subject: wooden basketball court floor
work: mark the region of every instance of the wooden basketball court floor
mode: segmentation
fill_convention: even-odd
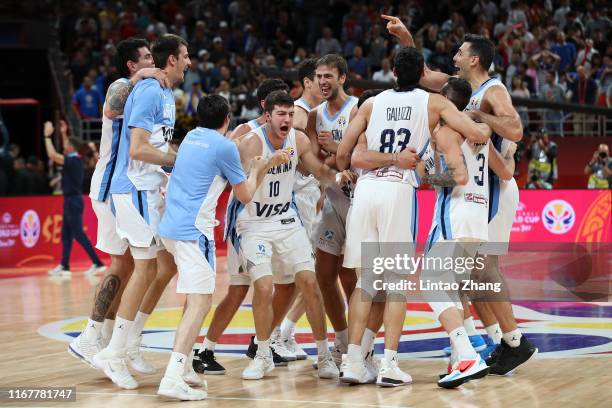
[[[388,390],[373,385],[343,386],[334,381],[318,379],[309,360],[290,363],[289,367],[276,368],[269,377],[259,381],[243,381],[240,375],[247,362],[244,352],[254,331],[249,304],[243,306],[217,346],[217,359],[228,369],[225,376],[207,376],[209,400],[197,402],[180,402],[163,399],[155,394],[172,346],[173,334],[181,315],[182,297],[174,293],[175,283],[173,279],[146,325],[143,340],[147,357],[158,366],[159,372],[149,376],[136,375],[141,387],[134,391],[120,390],[99,372],[80,362],[66,352],[67,343],[83,328],[90,310],[96,281],[75,273],[72,278],[51,278],[41,275],[0,280],[0,387],[16,386],[23,387],[77,387],[77,402],[18,402],[1,399],[0,406],[132,407],[183,406],[224,407],[459,407],[612,407],[612,303],[548,302],[515,305],[515,312],[523,331],[540,349],[539,355],[508,377],[487,377],[450,391],[438,388],[435,382],[438,374],[447,367],[440,350],[449,342],[426,304],[409,304],[400,346],[400,367],[412,375],[414,384]],[[297,338],[311,355],[316,352],[305,318],[298,323]],[[218,274],[214,305],[220,301],[226,290],[227,274]],[[377,354],[382,354],[382,338],[380,333],[376,343]],[[202,330],[204,335],[211,316],[210,312]]]

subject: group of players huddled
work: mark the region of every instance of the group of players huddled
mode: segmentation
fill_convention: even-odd
[[[207,95],[197,106],[198,126],[187,134],[176,153],[170,146],[176,113],[172,89],[180,84],[190,64],[186,41],[174,34],[163,35],[149,48],[145,40],[127,39],[117,45],[116,66],[123,77],[110,86],[105,99],[100,157],[93,176],[90,197],[99,222],[97,248],[111,255],[111,264],[97,290],[92,314],[84,331],[70,343],[69,352],[101,371],[122,389],[136,389],[138,384],[128,369],[149,375],[157,371],[140,350],[143,328],[170,279],[178,272],[176,292],[187,295],[173,350],[157,394],[186,401],[207,398],[206,383],[198,374],[225,374],[225,368],[214,358],[215,346],[252,286],[255,332],[247,353],[251,360],[242,373],[242,379],[259,380],[276,367],[308,357],[295,339],[295,324],[305,311],[316,343],[318,377],[353,384],[375,383],[386,388],[410,384],[413,378],[399,368],[397,353],[406,313],[407,292],[391,285],[383,291],[374,289],[371,265],[362,265],[364,243],[373,243],[381,255],[393,256],[385,243],[399,243],[404,253],[414,256],[418,218],[416,190],[423,182],[436,187],[435,213],[424,256],[485,257],[481,281],[502,281],[497,261],[507,250],[510,230],[518,201],[518,190],[513,177],[515,143],[523,136],[520,119],[502,82],[487,75],[495,50],[488,38],[467,36],[454,58],[458,78],[429,70],[404,24],[396,17],[384,16],[389,31],[403,46],[394,57],[395,88],[383,91],[367,91],[358,99],[343,91],[348,66],[341,56],[331,54],[303,61],[298,70],[304,93],[294,102],[284,80],[265,79],[256,90],[262,116],[229,131],[230,105],[221,95]],[[538,352],[517,328],[506,288],[498,299],[472,300],[487,333],[486,342],[477,332],[470,311],[470,293],[440,290],[428,302],[450,339],[448,371],[439,377],[438,386],[452,388],[488,374],[506,375]],[[225,221],[229,283],[226,296],[217,307],[203,344],[192,351],[203,321],[211,307],[216,275],[214,230],[217,201],[229,182],[231,189]],[[423,268],[420,279],[454,281],[455,271]],[[384,323],[384,356],[374,359],[374,340]],[[332,348],[327,342],[326,315],[336,332]]]

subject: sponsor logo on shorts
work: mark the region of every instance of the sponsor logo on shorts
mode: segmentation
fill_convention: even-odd
[[[328,241],[329,241],[333,240],[334,234],[334,232],[330,230],[326,230],[324,234],[324,239]]]
[[[542,212],[542,221],[545,228],[550,232],[554,234],[564,234],[571,230],[575,222],[576,217],[573,207],[567,202],[563,200],[554,200],[547,203]]]
[[[283,219],[281,220],[281,224],[284,225],[290,224],[294,222],[295,222],[295,218],[290,218],[288,219]]]
[[[257,247],[258,250],[257,255],[265,255],[266,253],[266,248],[264,244],[258,244]]]
[[[38,214],[33,210],[27,210],[23,215],[20,224],[20,234],[21,240],[23,244],[26,248],[31,248],[35,246],[38,241],[40,237],[40,220]]]

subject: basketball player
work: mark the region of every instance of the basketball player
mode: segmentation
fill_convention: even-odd
[[[119,145],[117,163],[111,182],[112,201],[116,212],[116,222],[118,235],[128,242],[134,261],[134,271],[124,291],[110,342],[107,347],[94,356],[94,364],[121,388],[134,389],[139,385],[130,374],[125,363],[126,349],[129,333],[142,300],[156,273],[155,261],[158,251],[162,250],[157,230],[162,208],[161,187],[168,179],[159,166],[173,166],[176,155],[167,145],[172,136],[176,112],[171,89],[164,89],[152,78],[138,83],[128,98],[124,112],[124,122],[128,125],[122,127],[122,136]],[[165,71],[170,84],[173,88],[183,81],[185,71],[190,65],[186,41],[175,35],[170,34],[160,37],[152,47],[152,53],[156,66]]]
[[[231,216],[228,227],[242,264],[243,270],[252,280],[254,289],[253,306],[257,343],[257,351],[254,359],[242,373],[242,379],[260,379],[274,368],[270,347],[270,338],[274,316],[272,301],[273,280],[272,275],[272,256],[276,255],[283,272],[294,280],[299,290],[303,293],[307,316],[313,330],[318,352],[318,377],[323,378],[337,378],[338,372],[328,348],[323,303],[314,272],[312,251],[292,198],[296,167],[300,158],[304,167],[326,185],[335,182],[336,172],[320,162],[314,155],[306,135],[292,128],[293,100],[285,91],[275,91],[265,99],[266,125],[256,129],[245,136],[239,146],[243,165],[256,156],[270,157],[276,150],[283,149],[291,153],[291,161],[284,165],[274,167],[268,171],[262,185],[256,192],[252,202],[242,206],[234,200],[227,206]]]
[[[117,234],[115,227],[115,217],[111,209],[109,193],[111,184],[111,179],[117,159],[117,152],[123,119],[122,114],[127,97],[135,85],[143,78],[154,77],[165,87],[166,73],[154,67],[153,57],[145,40],[132,38],[117,43],[115,61],[118,74],[123,77],[110,84],[103,109],[100,156],[92,177],[90,195],[92,206],[98,220],[98,232],[96,248],[111,255],[110,265],[95,294],[93,310],[84,331],[70,343],[68,350],[71,354],[93,366],[92,358],[99,350],[100,343],[104,346],[109,342],[115,315],[123,290],[133,270],[133,261],[127,245]]]
[[[342,258],[346,236],[346,219],[350,204],[351,189],[349,184],[341,188],[335,184],[326,190],[320,220],[314,230],[314,235],[316,242],[316,262],[315,269],[325,304],[325,309],[336,334],[333,351],[334,361],[340,366],[342,354],[346,353],[348,345],[348,327],[345,315],[345,303],[337,282],[339,275],[348,300],[356,284],[356,277],[354,271],[342,267]],[[324,100],[318,107],[309,113],[306,131],[316,154],[327,155],[326,163],[333,163],[334,168],[337,148],[352,117],[356,114],[358,98],[347,95],[343,88],[347,77],[348,69],[345,59],[335,54],[329,54],[320,58],[316,64],[316,78]]]
[[[257,118],[249,121],[238,126],[230,133],[229,138],[232,140],[238,140],[252,130],[264,124],[265,122],[264,101],[268,94],[276,90],[284,90],[289,93],[289,87],[282,79],[265,79],[258,87],[256,93],[259,105],[262,110],[262,114]]]
[[[501,154],[506,162],[510,159],[509,155],[513,148],[511,142],[517,142],[523,137],[523,127],[517,112],[512,105],[511,99],[507,90],[499,80],[489,77],[488,70],[493,60],[495,49],[490,40],[480,36],[469,35],[453,58],[458,71],[458,75],[469,82],[473,91],[472,99],[467,108],[471,117],[490,126],[494,134],[491,139],[493,145]],[[504,285],[502,300],[488,303],[486,307],[479,307],[479,302],[473,303],[481,316],[489,338],[500,344],[486,361],[491,367],[491,374],[505,375],[536,354],[537,350],[520,331],[513,314],[508,292]],[[497,281],[501,280],[499,268],[499,256],[507,253],[510,233],[518,201],[518,188],[515,180],[500,181],[498,175],[493,172],[490,176],[489,189],[489,242],[480,250],[480,254],[486,254],[487,263],[483,274],[487,276],[498,276]],[[413,46],[414,42],[410,33],[398,17],[381,16],[388,21],[387,28],[391,34],[397,37],[403,46]],[[448,75],[426,69],[420,84],[432,90],[440,89],[448,80]],[[503,354],[505,358],[495,365]],[[499,334],[500,328],[502,333],[501,339]]]
[[[268,161],[256,156],[250,163],[251,172],[248,181],[241,166],[238,150],[235,144],[224,137],[230,120],[230,105],[221,95],[213,95],[200,100],[197,109],[199,126],[187,134],[179,150],[166,195],[166,208],[159,226],[159,232],[166,247],[173,255],[179,271],[176,293],[186,293],[186,300],[182,317],[176,333],[173,351],[158,390],[159,395],[185,400],[200,400],[207,397],[207,390],[196,390],[187,384],[199,386],[204,384],[195,373],[185,379],[185,374],[192,369],[188,356],[204,319],[210,308],[215,284],[215,252],[214,233],[216,204],[227,183],[231,183],[235,198],[245,205],[251,200],[269,167],[286,163],[290,158],[287,152],[277,151]]]
[[[294,102],[293,128],[305,132],[309,112],[321,103],[322,97],[319,87],[315,80],[316,58],[303,60],[298,67],[298,79],[302,85],[303,91],[301,97]],[[317,212],[317,204],[321,194],[319,185],[315,178],[298,165],[298,170],[294,187],[295,199],[300,218],[313,245],[314,239],[313,229]],[[299,360],[304,359],[308,356],[295,340],[294,332],[296,323],[305,312],[305,307],[301,293],[297,293],[293,305],[279,327],[275,328],[272,335],[272,343],[281,343],[284,347],[278,350],[281,356],[290,359],[294,357]],[[288,350],[289,354],[283,354],[284,349]]]
[[[443,97],[416,89],[423,72],[424,64],[422,55],[415,48],[404,48],[396,54],[394,68],[397,79],[397,88],[379,94],[364,103],[349,128],[346,136],[347,140],[341,143],[339,154],[351,151],[359,135],[365,130],[368,150],[387,155],[386,163],[376,170],[364,172],[359,178],[347,229],[347,245],[344,266],[361,268],[361,242],[406,242],[406,249],[414,255],[414,240],[416,221],[416,195],[414,189],[418,184],[414,171],[397,167],[399,156],[408,146],[414,149],[409,155],[424,154],[430,135],[441,118],[453,128],[474,138],[476,142],[485,142],[490,134],[484,126],[476,124]],[[349,308],[349,343],[346,361],[342,365],[342,382],[357,383],[369,382],[369,373],[365,366],[360,344],[370,312],[371,302],[376,292],[372,284],[360,284],[351,297]],[[397,351],[405,314],[405,294],[401,291],[388,290],[384,315],[385,333],[385,351],[376,383],[382,386],[397,386],[411,383],[411,377],[400,370],[397,364]],[[360,282],[372,282],[371,270],[361,270]],[[412,157],[412,168],[417,159]]]

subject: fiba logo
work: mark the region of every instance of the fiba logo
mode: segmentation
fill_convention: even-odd
[[[346,124],[346,119],[344,115],[341,115],[338,120],[338,124],[340,127],[344,127]]]
[[[10,213],[6,212],[2,215],[2,219],[3,223],[7,224],[10,223],[12,218]]]
[[[554,234],[565,234],[572,228],[575,222],[575,212],[572,206],[567,202],[563,200],[552,200],[544,208],[542,212],[542,220],[545,227],[548,231]]]
[[[26,248],[31,248],[35,246],[40,236],[40,221],[37,213],[33,210],[27,210],[23,215],[21,219],[20,228],[20,234],[21,240],[23,244]]]

